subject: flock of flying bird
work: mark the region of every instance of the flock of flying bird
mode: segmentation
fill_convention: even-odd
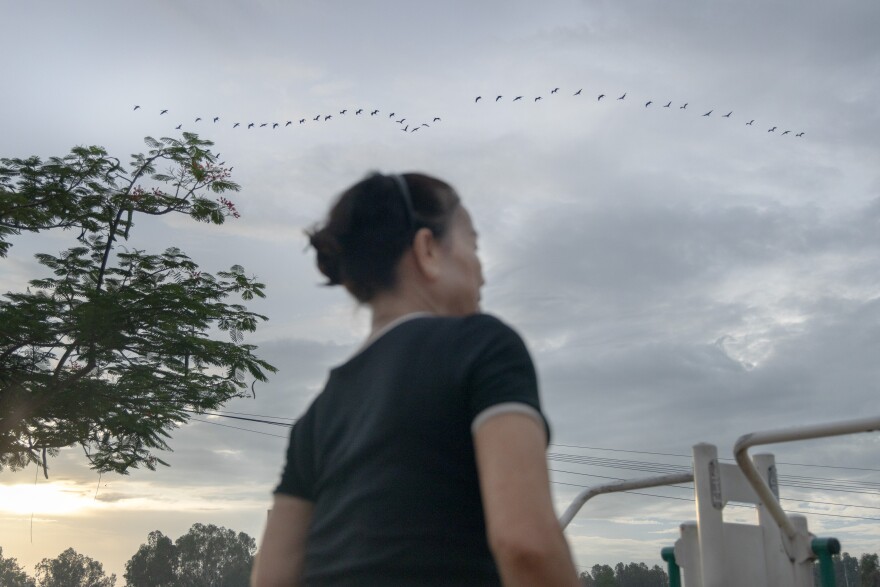
[[[392,120],[398,124],[403,132],[415,132],[423,128],[430,128],[431,124],[442,122],[440,117],[433,117],[430,124],[426,122],[408,122],[405,117],[395,120],[396,112],[389,112],[386,118]],[[254,122],[248,122],[245,127],[242,122],[233,122],[232,128],[242,127],[246,129],[271,127],[271,129],[285,128],[295,124],[292,119],[285,122],[262,122],[258,124]],[[334,114],[319,114],[313,117],[307,117],[310,122],[326,122],[334,118]],[[361,116],[365,111],[362,107],[354,111],[354,116]],[[341,109],[336,117],[343,117],[347,115],[348,109]],[[375,109],[368,112],[371,117],[380,115],[380,110]],[[515,102],[524,100],[524,95],[518,95],[510,101]],[[628,93],[624,92],[621,96],[617,97],[616,101],[622,101],[626,99]],[[532,99],[533,104],[543,100],[543,96],[537,96]],[[676,108],[680,110],[686,110],[689,104],[686,102]],[[307,124],[307,118],[299,118],[297,125]],[[496,95],[493,102],[498,102],[504,99],[504,95]],[[701,115],[705,117],[709,117],[714,113],[714,108]],[[770,133],[777,132],[778,126],[772,126],[766,131]],[[550,90],[550,95],[557,94],[561,89],[557,87]],[[649,99],[644,105],[646,109],[655,103]],[[726,118],[731,118],[733,110],[719,117]],[[599,94],[596,102],[601,102],[607,95]],[[161,109],[158,115],[165,115],[170,111],[167,109]],[[669,101],[661,108],[672,108],[672,101]],[[746,126],[754,126],[755,120],[753,119],[745,123]],[[792,130],[785,130],[779,133],[782,136],[790,134]],[[579,88],[572,96],[580,96],[583,90]],[[219,116],[214,116],[212,119],[215,124],[221,120]],[[797,137],[803,137],[805,132],[801,131],[793,135]],[[476,96],[474,103],[479,103],[484,97]],[[202,121],[202,117],[195,117],[194,124]],[[179,130],[183,127],[182,123],[177,125],[175,129]],[[133,111],[141,109],[140,105],[135,105]]]
[[[510,101],[516,102],[524,99],[524,95],[518,95]],[[558,93],[560,89],[558,86],[549,91],[551,95]],[[626,99],[627,93],[625,92],[615,100],[621,101]],[[681,110],[686,110],[688,106],[687,101],[677,108]],[[505,97],[502,95],[496,95],[493,102],[498,102]],[[654,104],[653,100],[648,100],[643,106],[647,108]],[[713,109],[701,115],[704,117],[710,117],[714,111]],[[599,94],[597,97],[597,102],[601,102],[602,98],[606,98],[606,94]],[[731,111],[726,114],[720,116],[724,118],[730,118],[734,111]],[[746,126],[754,126],[755,120],[753,119],[745,123]],[[533,99],[533,103],[543,100],[543,96],[538,96]],[[572,96],[580,96],[583,90],[579,88]],[[672,101],[668,101],[662,108],[668,108],[672,107]],[[773,125],[767,132],[776,132],[778,127]],[[482,96],[476,96],[474,103],[478,103],[482,100]],[[793,136],[800,137],[804,136],[805,132],[801,131]],[[791,130],[786,130],[780,133],[783,136],[791,133]]]
[[[393,121],[401,125],[400,131],[409,132],[413,132],[417,131],[421,128],[430,128],[431,125],[426,122],[418,123],[407,123],[406,117],[402,117],[398,120]],[[282,127],[282,122],[266,122],[260,123],[250,122],[243,128],[247,129],[270,127],[273,129],[289,127],[294,124],[294,120],[287,120]],[[326,122],[333,119],[333,114],[319,114],[309,120],[313,122],[321,121]],[[359,116],[364,113],[364,108],[358,108],[354,113],[355,116]],[[380,110],[375,109],[370,112],[370,116],[376,116],[380,114]],[[345,116],[349,109],[344,109],[339,111],[338,116]],[[307,118],[300,118],[297,123],[300,125],[307,123]],[[396,112],[390,112],[386,117],[393,120],[396,115]],[[242,122],[234,122],[231,128],[237,128],[242,126]],[[211,120],[216,124],[221,120],[219,116],[214,116]],[[433,117],[431,123],[441,122],[441,117]],[[168,109],[161,109],[158,115],[164,115],[168,113]],[[201,117],[196,117],[193,123],[197,123],[203,120]],[[175,127],[176,130],[181,130],[183,126],[182,122]],[[141,105],[135,105],[133,109],[135,111],[141,109]]]

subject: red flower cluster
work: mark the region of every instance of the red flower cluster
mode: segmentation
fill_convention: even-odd
[[[235,206],[234,203],[223,197],[220,197],[217,201],[228,210],[231,215],[235,218],[240,218],[240,215]]]

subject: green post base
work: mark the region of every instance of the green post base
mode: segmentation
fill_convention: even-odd
[[[841,546],[839,541],[835,538],[814,538],[811,543],[812,551],[817,555],[820,566],[820,581],[822,587],[836,587],[836,582],[832,555],[841,553]]]
[[[669,587],[681,587],[680,567],[676,564],[674,547],[666,547],[661,550],[661,556],[663,560],[667,562],[669,581]]]

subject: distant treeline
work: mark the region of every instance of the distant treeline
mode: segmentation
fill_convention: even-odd
[[[580,574],[581,584],[585,587],[667,587],[669,583],[668,575],[662,566],[656,565],[650,568],[644,563],[618,563],[613,567],[606,565],[594,565],[591,570]],[[865,553],[858,559],[846,552],[833,557],[837,587],[880,587],[880,562],[877,554]],[[819,566],[816,562],[814,569],[814,586],[820,587]]]
[[[256,548],[255,540],[247,534],[212,525],[194,524],[189,531],[174,542],[159,531],[150,532],[146,541],[126,563],[124,577],[126,587],[247,587]],[[0,546],[0,587],[115,587],[117,579],[115,575],[106,576],[101,563],[69,548],[53,559],[44,559],[36,565],[33,577],[24,572],[14,558],[4,558]],[[665,569],[658,564],[650,568],[644,563],[620,563],[613,566],[595,564],[591,570],[580,573],[580,583],[585,587],[668,587],[669,580]],[[880,562],[877,554],[864,554],[857,558],[844,553],[833,557],[837,587],[880,587]],[[816,587],[820,586],[817,563],[814,574]]]

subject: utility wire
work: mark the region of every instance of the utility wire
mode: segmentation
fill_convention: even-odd
[[[551,443],[551,446],[558,446],[572,448],[577,448],[602,451],[631,453],[684,458],[692,458],[692,455],[673,453],[668,453],[632,450],[607,448],[608,447],[595,447],[578,445],[555,443]],[[790,466],[810,467],[861,471],[876,472],[880,472],[880,469],[826,465],[785,462],[778,461],[775,463]],[[719,460],[733,461],[736,459],[727,458],[723,458]]]
[[[227,415],[203,411],[196,411],[187,409],[183,409],[182,411],[198,415],[222,417],[238,420],[254,422],[290,428],[292,425],[288,423],[280,422],[272,422],[248,417]]]
[[[201,412],[201,414],[206,415],[236,419],[244,418],[233,418],[233,416],[245,416],[253,418],[252,422],[274,425],[283,425],[292,426],[299,418],[293,418],[218,410],[213,410],[209,412]],[[555,446],[571,448],[579,448],[587,450],[629,453],[692,459],[692,455],[685,454],[632,450],[559,443],[551,443],[550,446]],[[835,469],[871,472],[880,472],[880,469],[872,468],[838,466],[777,461],[777,465]],[[288,420],[291,424],[283,424],[275,421],[265,420],[265,418],[271,418],[275,420]],[[732,458],[719,458],[722,460],[734,462]],[[198,413],[191,410],[185,409],[183,410],[192,413]],[[661,463],[648,463],[656,465]],[[787,476],[791,479],[795,476]],[[838,480],[832,480],[835,484]],[[575,457],[580,455],[569,455]],[[880,483],[876,484],[880,488]],[[673,467],[676,465],[667,465]]]
[[[190,420],[207,424],[240,430],[273,437],[282,438],[288,438],[287,436],[268,433],[253,430],[249,429],[232,426],[200,419],[196,418],[190,418]]]
[[[575,464],[589,464],[602,467],[627,469],[642,472],[652,472],[664,474],[687,472],[689,469],[680,465],[667,465],[663,463],[654,463],[643,461],[628,461],[620,459],[598,459],[602,464],[591,462],[580,462],[585,459],[597,459],[597,457],[586,457],[578,455],[569,455],[561,453],[548,453],[548,460],[558,460]],[[877,492],[863,491],[856,489],[840,489],[840,486],[828,487],[826,483],[849,484],[857,486],[875,486],[880,484],[836,479],[827,479],[816,477],[803,477],[794,475],[790,477],[794,481],[803,479],[820,481],[824,483],[813,485],[809,484],[805,485],[796,483],[782,483],[787,488],[809,489],[816,490],[839,491],[850,493],[862,493],[876,496]],[[802,503],[809,503],[866,509],[880,509],[876,507],[842,503],[818,501],[782,497],[782,501],[792,501]],[[281,438],[288,438],[281,435],[243,428],[196,418],[190,418],[194,421],[237,430]],[[252,418],[230,416],[222,413],[197,412],[204,415],[223,417],[278,426],[289,427],[293,424],[285,424]],[[614,477],[554,469],[549,469],[553,471],[616,481],[624,481],[622,477]],[[780,476],[780,483],[789,478],[784,476]],[[653,496],[655,494],[637,493],[637,495]],[[672,486],[681,489],[690,489],[682,486]],[[620,450],[619,452],[637,452]],[[651,470],[651,466],[658,469]],[[830,514],[820,514],[816,515],[832,515]],[[670,456],[667,452],[664,456]]]
[[[810,511],[788,510],[788,513],[796,513],[810,515],[864,520],[880,522],[880,518],[872,518],[868,517],[825,513]],[[683,501],[695,502],[695,499],[670,496],[631,491],[622,491],[621,493],[625,493]],[[563,482],[551,481],[551,483],[576,487],[588,488],[591,486],[587,486]],[[735,507],[748,508],[752,509],[754,506],[739,504],[730,503],[725,507]]]
[[[880,510],[879,506],[867,506],[834,502],[817,501],[792,498],[779,498],[780,501],[788,501],[800,503],[804,503],[828,505],[866,509]],[[571,474],[590,477],[594,477],[618,481],[626,481],[631,479],[602,476],[578,472],[554,469],[550,468],[549,471]],[[693,491],[693,486],[675,485],[668,485],[668,487]]]

